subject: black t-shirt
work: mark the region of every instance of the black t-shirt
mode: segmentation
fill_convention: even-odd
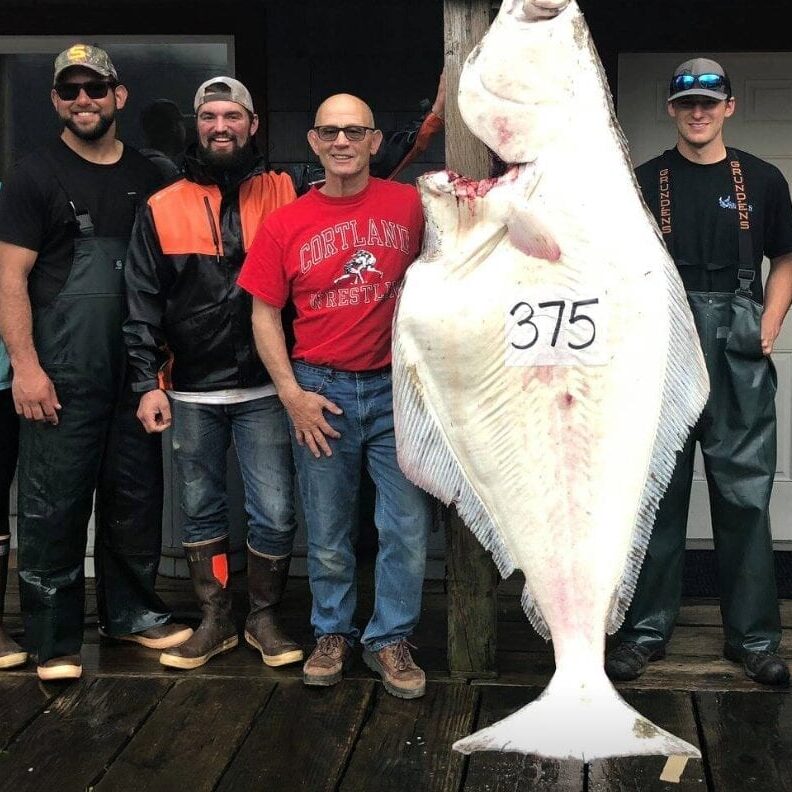
[[[126,144],[122,156],[116,164],[101,165],[85,161],[59,138],[51,144],[32,153],[20,161],[0,190],[0,240],[35,251],[39,254],[28,280],[30,298],[34,306],[46,305],[60,292],[70,272],[73,255],[73,241],[77,231],[75,213],[69,203],[73,202],[78,212],[88,211],[94,226],[94,236],[129,239],[138,205],[164,182],[155,165]]]
[[[674,148],[638,167],[636,173],[645,201],[660,224],[660,171],[669,166],[671,202],[672,251],[686,290],[705,292],[732,292],[738,287],[737,272],[741,267],[739,259],[739,221],[735,196],[735,186],[728,156],[720,162],[706,165],[696,164],[685,158]],[[754,299],[762,303],[761,263],[764,255],[773,258],[792,252],[792,206],[788,184],[778,168],[745,152],[730,148],[728,153],[736,155],[741,167],[749,207],[755,276],[752,286]]]

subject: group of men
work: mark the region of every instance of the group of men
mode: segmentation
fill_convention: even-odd
[[[294,472],[306,520],[315,648],[302,667],[305,684],[331,685],[341,680],[356,643],[389,692],[404,699],[423,695],[426,680],[407,643],[419,615],[430,507],[427,496],[405,479],[396,461],[390,370],[391,323],[401,278],[420,250],[424,221],[415,188],[373,177],[370,163],[384,142],[367,104],[354,96],[338,94],[321,103],[307,138],[325,173],[310,191],[304,173],[272,173],[253,143],[258,121],[250,93],[241,82],[223,75],[204,82],[195,94],[197,144],[183,156],[180,176],[165,187],[152,164],[116,138],[116,117],[128,94],[106,52],[90,45],[74,45],[56,58],[52,102],[65,127],[59,141],[21,162],[0,194],[0,332],[9,349],[14,410],[21,418],[19,469],[19,576],[27,643],[43,680],[80,676],[86,528],[96,490],[96,583],[101,634],[160,650],[164,666],[192,669],[239,644],[231,606],[225,458],[233,440],[245,490],[249,609],[243,636],[271,667],[303,661],[303,649],[283,631],[275,615],[286,585],[295,530]],[[668,108],[678,127],[678,145],[636,171],[645,200],[659,222],[685,285],[707,359],[713,395],[685,450],[661,507],[634,601],[605,669],[614,679],[634,679],[663,654],[678,610],[694,443],[700,440],[708,473],[721,584],[726,657],[743,664],[748,676],[770,686],[788,684],[789,670],[777,653],[780,629],[768,512],[775,462],[775,380],[769,356],[792,297],[792,204],[781,172],[749,154],[724,147],[723,124],[736,108],[728,76],[718,63],[701,58],[681,64],[672,78]],[[159,559],[162,494],[160,433],[168,427],[182,496],[186,556],[203,619],[195,630],[174,623],[153,588]],[[364,463],[376,487],[377,552],[374,611],[361,635],[356,625],[354,511]],[[24,663],[27,654],[0,629],[0,668]],[[0,524],[0,603],[7,569],[8,531]],[[441,90],[422,133],[438,130],[444,104]],[[772,261],[765,293],[761,289],[761,260],[766,253]],[[11,424],[11,399],[2,396],[3,421]]]
[[[325,686],[339,681],[359,634],[353,623],[355,599],[354,515],[326,513],[323,503],[357,502],[353,467],[366,463],[377,487],[379,546],[374,612],[362,640],[368,660],[396,696],[422,696],[425,676],[412,660],[407,641],[418,619],[430,509],[425,495],[406,480],[396,464],[389,377],[390,329],[398,283],[420,247],[424,220],[414,188],[370,177],[370,160],[384,142],[368,107],[357,98],[341,94],[324,102],[308,138],[326,174],[303,201],[316,169],[270,172],[253,139],[259,123],[248,89],[226,75],[204,81],[195,94],[197,144],[184,154],[181,175],[163,188],[159,169],[116,137],[116,117],[128,95],[106,51],[79,43],[56,57],[52,102],[64,126],[60,140],[20,162],[6,184],[0,209],[0,329],[13,366],[12,399],[21,421],[19,472],[19,573],[26,642],[43,680],[79,678],[84,609],[83,557],[94,489],[96,493],[95,564],[100,633],[158,650],[164,666],[192,669],[239,644],[231,608],[225,459],[233,439],[245,489],[249,601],[243,637],[271,667],[304,660],[302,648],[282,631],[274,614],[286,586],[295,528],[293,443],[298,460],[297,477],[308,515],[316,648],[305,664],[305,682]],[[360,288],[361,297],[325,312],[307,332],[300,325],[310,300],[280,277],[277,307],[294,304],[298,315],[285,323],[297,350],[313,337],[348,340],[319,350],[305,361],[376,392],[357,424],[350,408],[336,430],[321,418],[323,407],[341,415],[344,399],[291,388],[292,402],[275,389],[283,384],[261,364],[253,334],[252,297],[236,281],[264,218],[291,204],[304,211],[306,242],[323,232],[332,206],[340,236],[312,288],[328,295]],[[181,486],[185,551],[203,619],[195,630],[174,623],[154,588],[160,553],[162,493],[160,432],[172,425],[173,462]],[[304,426],[344,444],[333,453],[327,441],[310,461],[300,457]],[[414,144],[403,133],[390,141],[380,164],[386,176]],[[443,90],[416,134],[424,139],[442,128]],[[6,668],[26,661],[25,652],[3,633],[0,660]],[[360,233],[373,266],[341,286],[360,247]],[[358,227],[349,222],[348,197],[365,189]],[[267,276],[292,267],[292,261],[271,261]],[[332,478],[324,469],[337,460],[347,465]],[[311,199],[327,205],[317,217]]]

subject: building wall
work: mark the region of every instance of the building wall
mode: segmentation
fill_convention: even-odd
[[[442,3],[437,0],[395,0],[391,2],[312,0],[289,3],[228,0],[219,13],[217,5],[197,0],[188,4],[180,0],[137,0],[86,0],[79,5],[59,0],[39,1],[33,14],[30,0],[6,0],[0,9],[0,30],[6,35],[74,35],[75,40],[100,35],[171,35],[228,34],[235,38],[236,76],[248,85],[263,119],[258,137],[274,164],[304,162],[309,155],[305,135],[319,101],[334,92],[350,92],[361,96],[372,105],[379,127],[392,130],[419,116],[419,100],[433,98],[443,59]],[[437,167],[443,161],[443,141],[438,139],[422,161],[428,166]],[[405,176],[411,178],[421,169],[413,167]]]
[[[442,8],[440,3],[405,0],[385,3],[356,0],[339,4],[311,0],[311,2],[273,4],[268,7],[266,44],[267,66],[267,123],[268,155],[273,164],[303,162],[311,156],[305,137],[318,104],[329,95],[341,92],[362,96],[373,108],[377,125],[384,130],[398,129],[422,114],[418,103],[423,99],[433,100],[443,60]],[[416,166],[406,171],[403,178],[410,180],[422,169],[442,167],[444,147],[441,135]]]

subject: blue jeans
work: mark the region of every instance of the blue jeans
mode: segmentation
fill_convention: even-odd
[[[308,532],[308,569],[313,602],[311,619],[315,635],[340,634],[351,644],[361,635],[353,624],[356,605],[356,562],[353,537],[363,461],[376,487],[375,522],[378,533],[378,550],[375,568],[375,608],[360,641],[373,652],[410,635],[419,618],[426,558],[427,533],[431,522],[430,497],[406,479],[397,462],[393,418],[391,372],[351,373],[295,362],[293,366],[297,382],[305,390],[321,394],[343,409],[342,416],[325,413],[328,422],[342,435],[338,440],[328,439],[333,455],[316,459],[307,447],[300,447],[292,435],[297,476]]]
[[[174,464],[181,486],[181,506],[186,519],[183,527],[184,543],[189,544],[221,538],[229,534],[226,483],[226,453],[233,438],[243,482],[248,523],[248,546],[259,554],[280,557],[291,554],[296,525],[294,505],[293,466],[286,413],[277,395],[229,405],[208,405],[172,400],[173,423],[172,442]]]

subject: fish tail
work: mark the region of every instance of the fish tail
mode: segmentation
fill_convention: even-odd
[[[581,678],[579,672],[565,673],[559,670],[539,698],[507,717],[453,744],[454,749],[465,754],[480,751],[516,752],[560,759],[578,759],[586,762],[609,757],[640,755],[663,755],[701,758],[698,748],[658,727],[627,704],[619,695],[602,671],[591,678]]]

